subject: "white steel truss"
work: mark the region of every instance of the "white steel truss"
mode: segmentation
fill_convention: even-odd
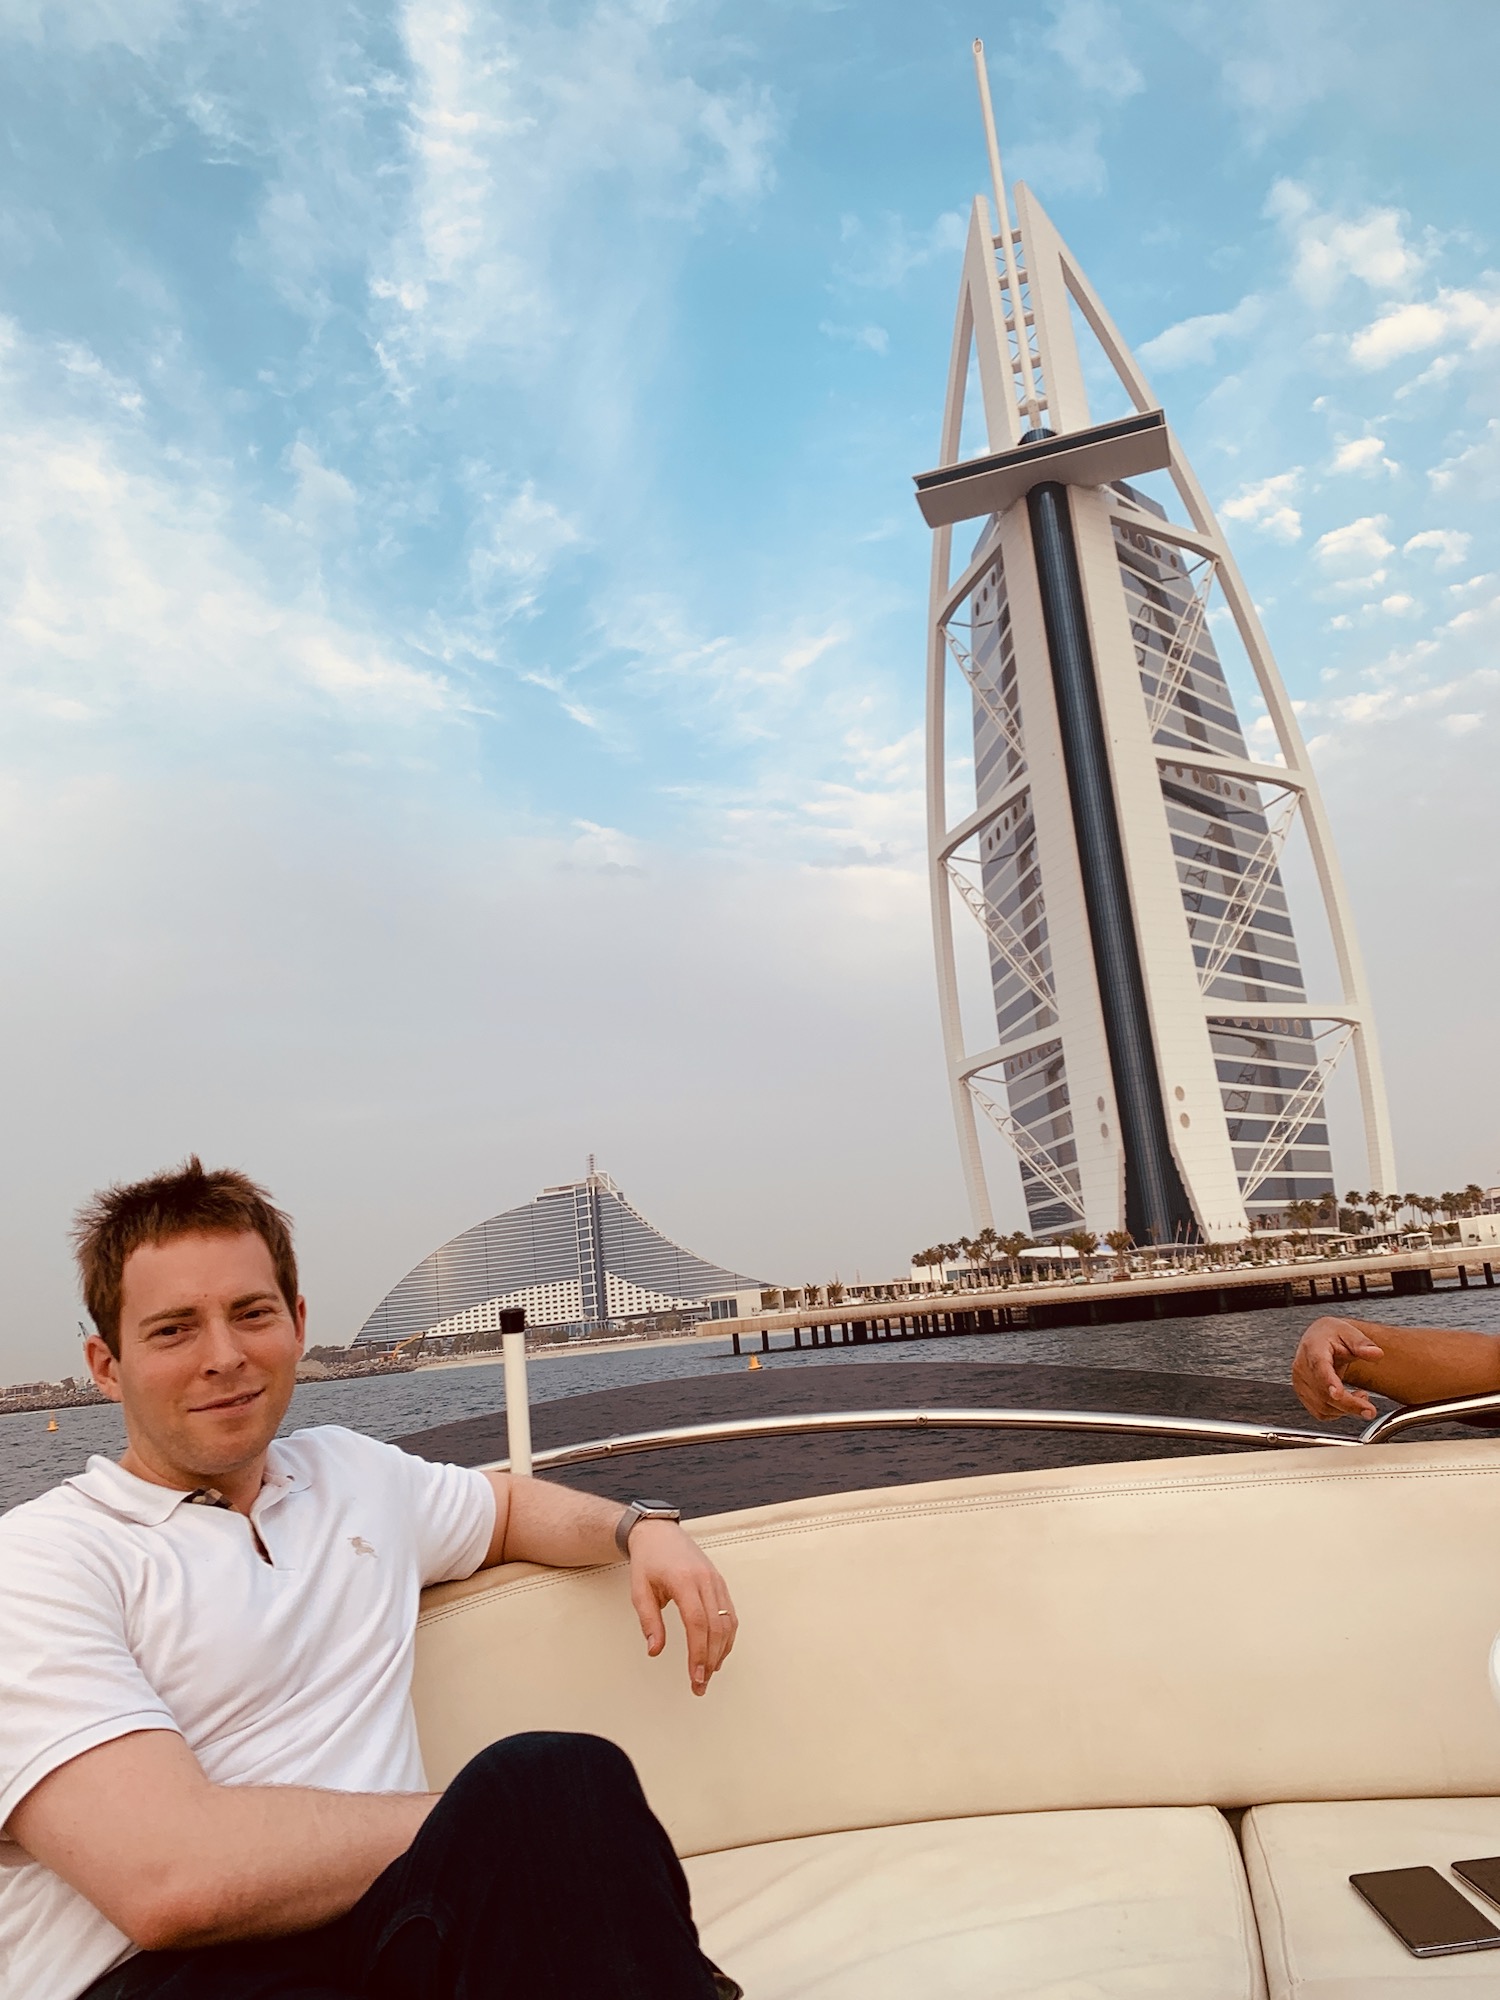
[[[968,879],[951,857],[946,864],[948,874],[958,895],[973,915],[992,946],[1014,973],[1042,1003],[1050,1008],[1055,1004],[1055,989],[1051,976],[1016,928],[979,888]]]
[[[1351,1023],[1331,1023],[1322,1033],[1333,1038],[1330,1049],[1317,1055],[1304,1083],[1290,1096],[1271,1125],[1242,1181],[1247,1203],[1282,1164],[1322,1106],[1327,1083],[1358,1029]]]
[[[1066,1205],[1076,1209],[1080,1201],[1080,1189],[1076,1179],[1069,1180],[1066,1169],[1059,1167],[1022,1126],[1002,1108],[971,1078],[968,1087],[970,1094],[996,1129],[1011,1145],[1026,1168]]]
[[[1233,957],[1256,918],[1276,877],[1281,855],[1301,802],[1300,792],[1286,792],[1266,811],[1267,830],[1244,861],[1243,871],[1236,880],[1207,944],[1205,962],[1200,971],[1200,982],[1205,992]]]
[[[1154,616],[1158,628],[1169,635],[1165,656],[1154,662],[1151,650],[1138,640],[1138,658],[1141,666],[1157,674],[1157,690],[1149,705],[1148,728],[1154,737],[1160,730],[1186,680],[1204,628],[1209,597],[1218,567],[1212,558],[1203,560],[1198,576],[1194,578],[1191,598],[1177,619],[1159,605],[1137,606],[1134,618],[1144,625],[1148,616]]]
[[[975,665],[972,652],[954,634],[954,621],[944,624],[944,635],[951,655],[983,708],[1000,732],[1008,747],[1019,762],[1024,765],[1025,751],[1018,717],[1013,708],[1001,699]],[[972,624],[968,628],[972,641]]]
[[[1031,303],[1028,272],[1024,269],[1025,247],[1019,231],[1012,231],[982,43],[976,38],[973,51],[983,113],[992,182],[995,190],[997,232],[991,239],[991,248],[1000,250],[999,289],[1001,305],[1000,323],[1006,338],[1006,354],[1013,382],[1014,400],[1028,429],[1040,424],[1042,412],[1048,408],[1035,316]],[[1018,244],[1021,249],[1021,262],[1015,256]]]
[[[1102,1231],[1119,1226],[1120,1153],[1107,1100],[1111,1087],[1064,793],[1059,806],[1055,723],[1047,711],[1045,654],[1036,681],[1027,678],[1039,642],[1035,611],[1024,604],[1030,553],[1025,506],[997,516],[957,576],[951,525],[933,530],[927,663],[927,778],[929,871],[941,1017],[952,1100],[974,1227],[994,1222],[976,1114],[995,1126],[1040,1180]],[[1251,598],[1206,496],[1168,428],[1168,475],[1184,518],[1158,518],[1114,486],[1073,498],[1077,523],[1117,519],[1178,552],[1191,593],[1168,630],[1157,603],[1151,621],[1165,646],[1150,645],[1145,665],[1158,684],[1145,704],[1136,679],[1136,717],[1152,722],[1138,772],[1123,747],[1121,820],[1162,799],[1156,760],[1181,761],[1287,797],[1215,923],[1201,982],[1180,898],[1154,877],[1141,907],[1183,911],[1175,945],[1153,933],[1151,1008],[1171,1101],[1172,1142],[1199,1217],[1214,1215],[1196,1179],[1215,1122],[1202,1114],[1211,1094],[1219,1117],[1215,1144],[1229,1157],[1207,1024],[1217,1015],[1341,1022],[1357,1068],[1371,1186],[1398,1184],[1367,980],[1327,816],[1296,717]],[[959,464],[971,369],[978,385],[987,451],[1005,453],[1042,422],[1060,437],[1093,423],[1072,318],[1079,316],[1138,414],[1160,414],[1156,398],[1091,283],[1030,189],[1018,184],[1014,220],[1002,170],[981,44],[974,48],[995,204],[976,195],[966,241],[937,466]],[[1026,1132],[971,1082],[974,1067],[960,1000],[953,906],[965,904],[998,955],[1055,1014],[1071,1100],[1091,1107],[1075,1136],[1079,1164],[1062,1180]],[[1007,782],[1029,788],[1050,931],[1046,968],[952,861],[969,837],[1003,809],[987,796],[948,815],[947,679],[955,666],[1014,756],[1025,752],[1032,775]],[[1207,996],[1201,989],[1227,966],[1270,892],[1284,839],[1301,812],[1342,992],[1267,1008]],[[1154,741],[1191,674],[1215,588],[1243,647],[1274,732],[1277,754],[1260,762]],[[976,669],[961,610],[999,553],[1019,566],[1009,587],[1017,677],[1014,712]],[[1322,1082],[1312,1082],[1284,1106],[1268,1157],[1282,1158],[1315,1109]],[[1106,613],[1102,545],[1080,552],[1092,621]],[[1213,1195],[1220,1227],[1260,1183],[1232,1173],[1229,1192]],[[1113,638],[1095,630],[1102,687],[1118,668]],[[1143,609],[1132,594],[1119,631],[1131,665],[1129,619]],[[1181,973],[1162,966],[1161,952],[1185,954]],[[993,1048],[994,1027],[973,1041]],[[1180,986],[1192,989],[1192,1023]]]

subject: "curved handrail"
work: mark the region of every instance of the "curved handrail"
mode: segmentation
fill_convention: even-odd
[[[889,1430],[932,1427],[972,1429],[1060,1430],[1173,1437],[1256,1446],[1352,1446],[1364,1440],[1346,1435],[1234,1420],[1093,1411],[923,1408],[880,1411],[842,1411],[753,1418],[618,1435],[533,1452],[533,1469],[554,1469],[661,1447],[846,1430]],[[506,1470],[509,1459],[487,1461],[479,1470]]]
[[[1386,1441],[1389,1437],[1425,1424],[1445,1422],[1486,1411],[1494,1411],[1500,1420],[1500,1393],[1488,1393],[1433,1403],[1399,1407],[1376,1418],[1361,1432],[1358,1441],[1365,1444]]]

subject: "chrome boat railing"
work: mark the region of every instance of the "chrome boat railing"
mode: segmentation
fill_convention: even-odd
[[[557,1470],[588,1462],[669,1447],[848,1431],[886,1431],[927,1428],[1066,1431],[1115,1435],[1157,1436],[1256,1447],[1348,1447],[1386,1441],[1405,1430],[1493,1410],[1500,1421],[1500,1393],[1395,1409],[1377,1418],[1357,1435],[1235,1420],[1099,1411],[936,1408],[838,1411],[749,1418],[622,1434],[531,1452],[531,1467],[536,1470]],[[509,1458],[486,1462],[482,1470],[507,1470]]]

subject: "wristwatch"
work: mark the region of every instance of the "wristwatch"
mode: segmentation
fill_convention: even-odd
[[[627,1555],[630,1534],[641,1520],[658,1520],[681,1521],[681,1510],[659,1500],[637,1499],[628,1504],[621,1515],[614,1532],[615,1543],[622,1556]]]

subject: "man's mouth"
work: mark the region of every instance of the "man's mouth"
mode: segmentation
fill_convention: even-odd
[[[198,1414],[213,1412],[232,1412],[248,1408],[263,1395],[264,1389],[259,1388],[241,1392],[235,1395],[193,1407],[191,1413]]]

